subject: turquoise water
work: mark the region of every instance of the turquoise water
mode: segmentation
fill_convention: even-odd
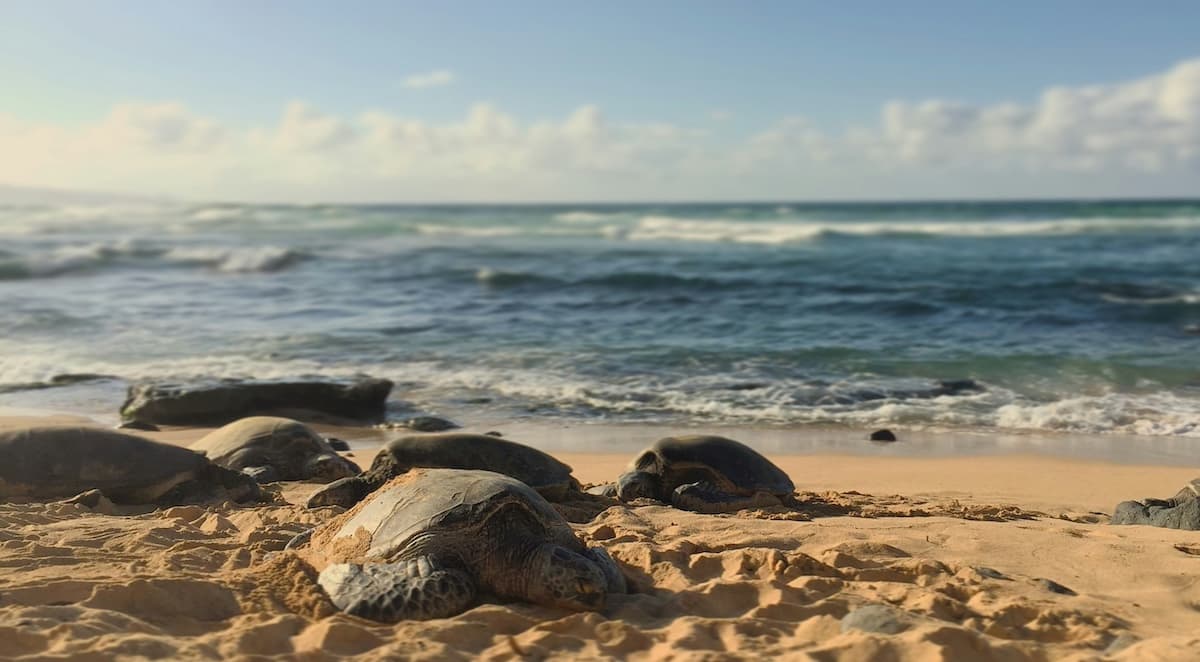
[[[0,407],[38,403],[88,411],[115,411],[124,384],[133,380],[372,374],[397,381],[396,397],[419,409],[453,416],[688,423],[833,424],[1200,436],[1200,201],[1130,202],[530,206],[485,207],[168,205],[0,208]],[[113,380],[31,390],[69,372],[111,375]]]

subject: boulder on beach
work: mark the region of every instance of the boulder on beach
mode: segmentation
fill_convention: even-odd
[[[171,425],[221,425],[246,417],[258,415],[278,415],[300,420],[360,423],[374,423],[384,419],[386,401],[393,385],[388,379],[364,378],[350,383],[328,380],[290,381],[226,380],[189,384],[138,384],[130,387],[127,398],[120,411],[123,420],[135,420],[147,423]]]
[[[1149,498],[1142,501],[1126,501],[1118,504],[1111,519],[1111,524],[1138,524],[1185,530],[1200,530],[1200,478],[1190,481],[1179,493],[1169,499],[1159,499]]]

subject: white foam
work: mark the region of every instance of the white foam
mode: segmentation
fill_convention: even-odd
[[[572,211],[555,215],[554,220],[564,223],[575,223],[584,224],[608,222],[616,219],[627,218],[629,214],[613,212],[608,213],[585,211]]]
[[[733,219],[709,219],[648,215],[640,218],[623,236],[631,240],[680,240],[684,241],[775,244],[803,242],[830,235],[859,236],[880,236],[905,235],[941,237],[989,238],[1036,236],[1062,236],[1084,234],[1111,234],[1136,231],[1165,230],[1200,230],[1200,217],[1176,217],[1143,219],[1129,218],[1059,219],[1036,221],[899,222],[893,221],[848,222],[791,220],[787,221],[745,221]]]
[[[207,266],[225,273],[247,273],[276,271],[288,266],[301,258],[301,254],[287,248],[275,246],[263,246],[244,248],[198,247],[183,247],[173,248],[165,254],[164,258],[177,263]]]
[[[769,222],[745,222],[725,220],[689,219],[666,216],[645,216],[625,234],[625,238],[635,241],[681,240],[686,241],[771,244],[781,244],[812,240],[826,230],[821,224]]]
[[[193,211],[189,216],[191,220],[203,222],[208,221],[222,221],[239,218],[245,216],[245,210],[241,208],[229,207],[211,207],[209,208],[204,208]]]
[[[1101,298],[1112,303],[1148,305],[1193,304],[1200,303],[1200,292],[1188,292],[1168,296],[1140,298],[1136,297],[1128,297],[1112,294],[1102,294]]]

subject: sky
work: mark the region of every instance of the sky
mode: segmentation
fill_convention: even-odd
[[[289,202],[395,202],[765,200],[1163,196],[1200,195],[1200,2],[752,2],[383,2],[63,0],[0,1],[0,185],[88,190],[184,199]]]

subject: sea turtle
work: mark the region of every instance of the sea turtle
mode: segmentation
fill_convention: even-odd
[[[586,548],[563,518],[541,495],[516,479],[493,472],[451,469],[416,469],[388,483],[357,508],[321,526],[311,536],[307,556],[321,570],[317,581],[339,609],[368,619],[386,621],[448,617],[466,610],[480,593],[575,610],[599,610],[605,606],[607,593],[625,592],[625,580],[614,560],[601,548]]]
[[[173,505],[223,499],[239,502],[262,499],[262,494],[256,482],[245,474],[218,466],[196,452],[113,430],[81,426],[36,426],[0,432],[0,497],[22,497],[40,499],[69,497],[95,489],[115,503]]]
[[[1200,478],[1191,481],[1171,499],[1148,498],[1141,501],[1126,501],[1118,504],[1111,519],[1111,524],[1139,524],[1186,530],[1200,530]]]
[[[349,508],[391,479],[417,467],[490,470],[516,478],[533,488],[551,501],[563,501],[570,493],[579,491],[579,484],[571,475],[572,468],[543,452],[525,445],[491,436],[467,433],[444,433],[403,436],[388,442],[380,451],[368,471],[355,477],[338,480],[313,494],[307,504],[309,508],[337,505]]]
[[[642,452],[632,463],[628,472],[619,477],[615,491],[618,499],[628,501],[638,498],[650,498],[671,504],[682,509],[709,513],[734,511],[745,508],[778,505],[791,498],[795,486],[787,474],[760,454],[742,443],[724,437],[699,435],[663,438]]]
[[[204,454],[213,462],[224,467],[245,472],[263,483],[284,480],[312,480],[327,482],[355,475],[361,471],[357,465],[339,455],[326,440],[306,425],[292,419],[263,416],[255,416],[241,419],[213,431],[193,444],[190,449]]]

